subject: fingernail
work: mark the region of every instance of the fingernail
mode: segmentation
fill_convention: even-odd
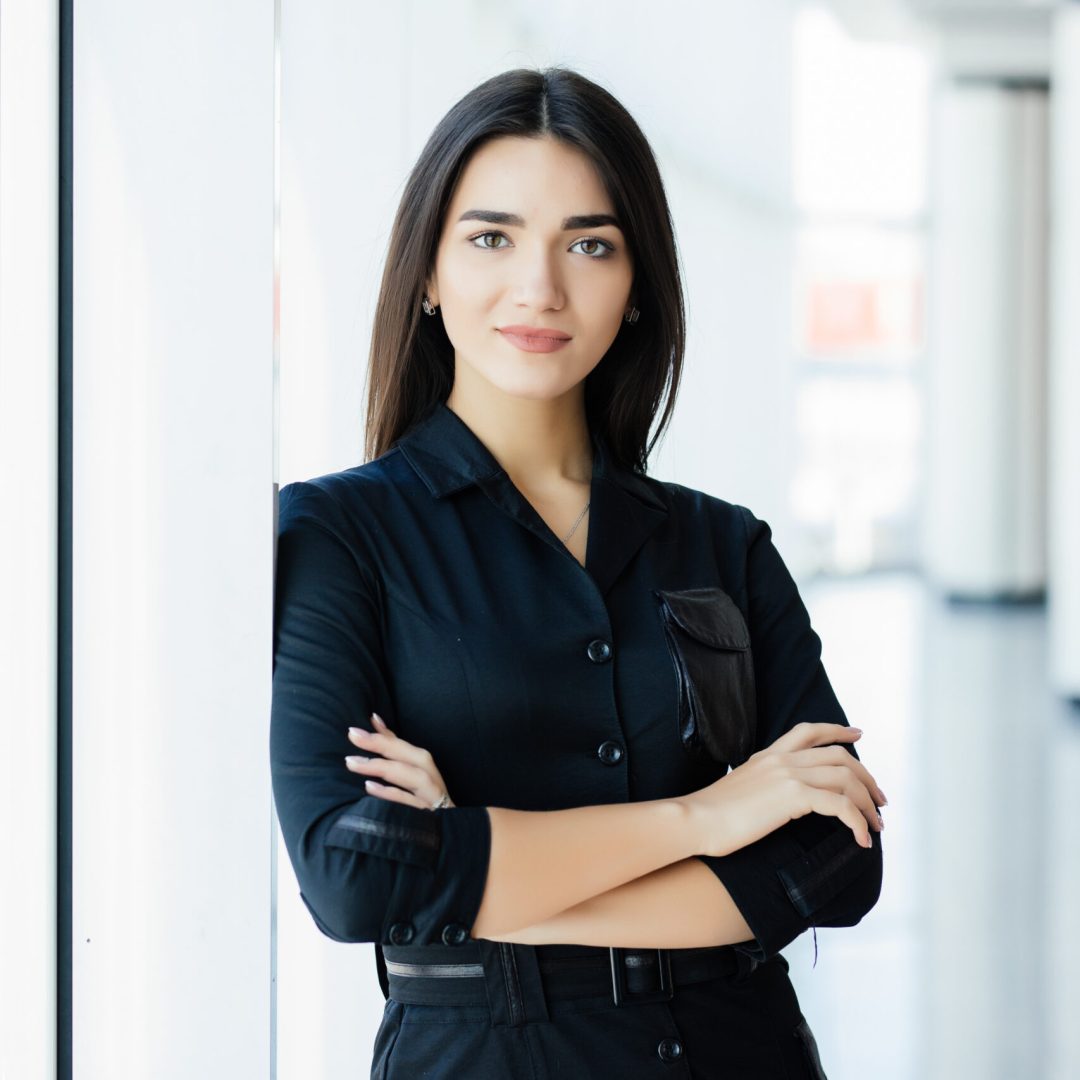
[[[861,728],[854,727],[850,729],[852,730],[852,732],[860,735],[863,733]]]
[[[356,737],[364,738],[371,734],[364,729],[356,727],[349,727],[349,735]]]
[[[883,791],[881,791],[882,805],[888,805],[888,800]]]
[[[374,723],[381,728],[385,728],[386,724],[378,713],[372,712],[371,717]]]
[[[345,759],[348,764],[360,764],[369,761],[370,757],[359,755],[348,755]]]
[[[877,816],[879,824],[881,829],[884,829],[884,824],[883,819],[880,813],[878,813]]]

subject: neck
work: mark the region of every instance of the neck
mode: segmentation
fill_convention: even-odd
[[[456,379],[446,403],[478,437],[515,482],[528,489],[542,491],[566,480],[587,484],[591,481],[593,450],[586,418],[582,383],[560,398],[543,400],[514,397],[488,385],[484,388],[463,386],[460,379]]]

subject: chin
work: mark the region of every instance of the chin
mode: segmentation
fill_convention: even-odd
[[[551,378],[540,379],[525,377],[517,379],[498,378],[490,380],[495,387],[507,396],[527,400],[553,400],[563,397],[575,387],[584,378],[582,374],[581,379]]]
[[[529,369],[512,371],[503,366],[491,371],[476,369],[477,374],[496,389],[507,396],[527,400],[555,400],[567,394],[585,378],[588,372],[565,371],[552,365],[550,355],[538,354],[547,364],[546,369],[543,364],[530,365]]]

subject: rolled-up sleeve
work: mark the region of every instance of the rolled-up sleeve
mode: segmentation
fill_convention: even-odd
[[[863,848],[840,818],[810,812],[735,852],[722,856],[699,856],[725,885],[755,937],[733,947],[760,961],[769,959],[811,926],[854,926],[878,902],[882,880],[881,833],[871,829],[872,848]],[[747,532],[746,596],[757,693],[758,727],[754,751],[765,748],[800,721],[849,724],[821,662],[821,645],[796,585],[772,541],[770,526],[743,507],[739,507]],[[857,760],[854,746],[844,744]]]
[[[443,941],[447,928],[455,941],[461,927],[471,933],[485,888],[490,855],[490,821],[486,807],[454,807],[432,812],[367,794],[362,776],[346,768],[345,756],[362,752],[348,739],[348,727],[373,728],[369,716],[374,710],[394,726],[383,643],[380,583],[361,555],[347,516],[333,493],[313,481],[289,484],[280,491],[275,569],[272,698],[269,749],[275,810],[301,895],[319,930],[335,941],[417,945]]]

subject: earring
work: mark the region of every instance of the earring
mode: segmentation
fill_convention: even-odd
[[[435,314],[437,309],[431,302],[425,293],[422,300],[422,307],[425,313],[430,316]]]
[[[637,322],[640,314],[639,310],[635,306],[631,305],[630,309],[624,316],[625,321],[632,324]]]

